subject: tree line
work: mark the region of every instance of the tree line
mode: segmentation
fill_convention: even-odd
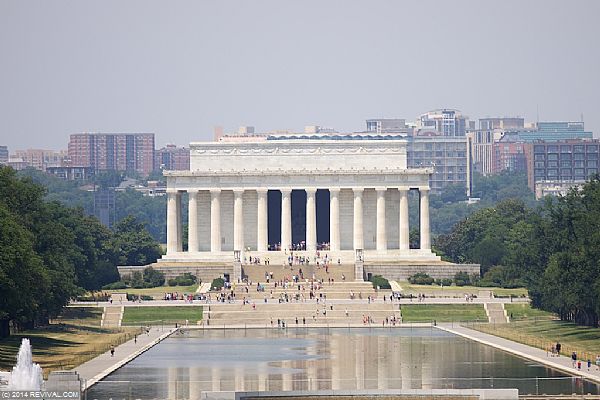
[[[123,218],[112,231],[105,227],[94,217],[89,216],[81,207],[71,208],[56,201],[45,200],[46,192],[44,186],[34,183],[29,177],[19,177],[10,167],[0,167],[0,337],[9,336],[11,331],[27,328],[46,323],[58,314],[71,298],[86,291],[99,289],[102,285],[118,280],[117,265],[144,265],[155,261],[161,254],[160,246],[149,234],[143,225],[131,217]]]
[[[600,176],[595,176],[580,189],[571,189],[567,195],[556,198],[547,198],[535,207],[529,207],[524,201],[516,199],[503,200],[495,205],[477,211],[453,227],[452,231],[435,239],[435,249],[447,260],[459,263],[481,263],[482,279],[487,283],[499,286],[526,286],[534,307],[557,313],[561,319],[589,326],[598,326],[600,305]]]

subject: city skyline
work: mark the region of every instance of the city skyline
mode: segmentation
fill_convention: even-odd
[[[33,3],[6,1],[0,4],[0,52],[5,56],[0,71],[1,142],[13,150],[30,148],[63,149],[70,134],[85,132],[156,132],[158,148],[168,143],[186,145],[193,141],[212,140],[214,126],[223,126],[228,133],[241,125],[254,125],[258,132],[284,128],[300,132],[305,125],[331,126],[342,132],[364,129],[364,119],[384,117],[414,119],[431,108],[457,108],[474,120],[490,116],[521,116],[530,121],[584,121],[597,138],[600,125],[598,90],[600,86],[600,51],[595,43],[600,31],[593,18],[600,13],[600,3],[591,1],[562,2],[546,1],[487,3],[458,1],[451,4],[431,2],[321,2],[283,3],[271,1],[212,3],[182,2],[177,9],[157,2],[99,3],[73,4],[65,2]]]

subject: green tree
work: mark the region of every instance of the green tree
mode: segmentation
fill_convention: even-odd
[[[164,273],[156,270],[150,266],[149,266],[143,270],[143,279],[146,284],[150,287],[154,287],[163,286],[165,282],[165,277]]]
[[[34,320],[39,309],[42,298],[33,294],[46,292],[49,286],[49,278],[44,270],[42,260],[35,252],[33,248],[34,236],[20,224],[19,218],[9,211],[5,204],[0,204],[0,333],[0,337],[7,337],[10,333],[9,329],[11,322],[20,325],[26,324]]]
[[[117,265],[129,265],[133,266],[146,265],[155,262],[162,254],[160,246],[152,237],[145,228],[143,223],[138,222],[134,216],[128,216],[116,224],[115,231],[112,242],[112,247],[116,257],[114,260]]]

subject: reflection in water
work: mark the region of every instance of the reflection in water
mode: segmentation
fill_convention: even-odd
[[[354,329],[336,328],[332,329],[245,330],[222,330],[192,331],[172,336],[109,376],[90,390],[88,399],[112,397],[161,398],[180,399],[199,398],[201,391],[271,391],[341,389],[359,389],[518,388],[521,394],[600,393],[598,386],[492,348],[434,329],[427,328],[413,329]]]

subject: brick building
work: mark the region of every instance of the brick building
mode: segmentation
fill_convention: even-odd
[[[154,168],[154,147],[155,139],[153,133],[146,133],[126,134],[122,133],[112,134],[97,133],[95,134],[83,133],[81,134],[71,134],[69,143],[68,154],[72,166],[92,167],[95,172],[112,170],[121,171],[135,171],[145,176],[151,173]]]
[[[592,175],[597,174],[599,169],[600,140],[596,139],[585,140],[581,139],[572,139],[570,140],[547,142],[538,142],[532,143],[528,149],[527,159],[528,167],[528,182],[529,186],[532,190],[536,190],[536,183],[544,181],[563,182],[579,182],[584,181]]]
[[[168,145],[156,151],[155,156],[155,170],[190,170],[190,153],[189,148],[182,147],[178,147],[174,145]]]

